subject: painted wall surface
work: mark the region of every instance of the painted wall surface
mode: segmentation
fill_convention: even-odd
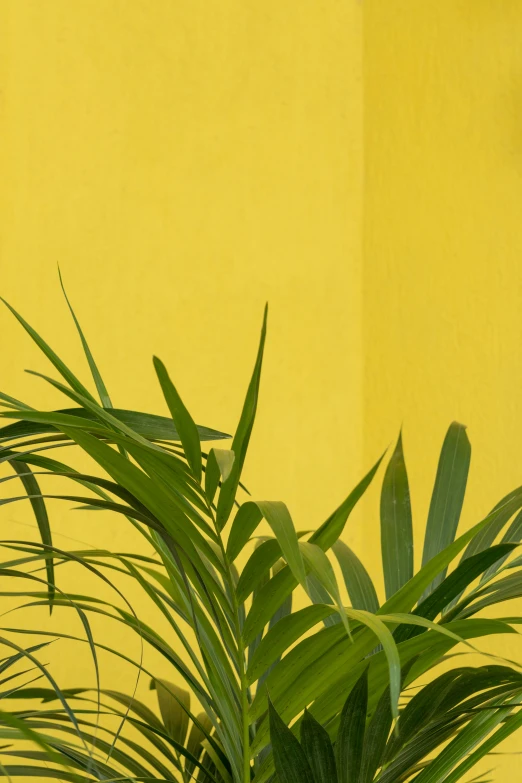
[[[254,357],[264,301],[271,301],[270,328],[259,416],[245,473],[255,496],[286,500],[300,527],[317,526],[403,426],[417,531],[425,521],[438,452],[447,425],[453,418],[467,423],[474,453],[464,524],[470,524],[521,481],[518,450],[522,429],[518,400],[522,377],[522,235],[519,215],[522,192],[522,5],[516,0],[306,0],[299,2],[209,0],[74,0],[4,0],[0,3],[1,165],[1,294],[21,310],[79,374],[87,372],[57,283],[57,262],[114,399],[124,407],[164,411],[150,361],[153,352],[165,361],[199,422],[233,431]],[[46,371],[44,361],[6,312],[1,310],[2,390],[45,406],[59,404],[55,394],[21,372],[26,366]],[[64,546],[73,539],[118,548],[129,546],[127,528],[55,507],[51,509]],[[374,492],[363,520],[346,534],[378,574],[378,501]],[[30,512],[20,506],[1,512],[2,538],[29,534]],[[92,673],[87,660],[70,647],[58,668],[67,686]],[[512,757],[497,757],[499,782],[515,770]],[[113,684],[129,686],[129,676],[107,660]],[[101,625],[102,631],[117,640],[115,628]],[[508,654],[520,656],[520,646],[510,645]]]
[[[363,302],[364,310],[364,392],[365,458],[367,462],[395,437],[402,423],[416,528],[419,533],[425,523],[438,453],[447,425],[455,419],[467,424],[472,450],[468,497],[463,512],[463,526],[479,520],[509,491],[521,484],[522,417],[519,396],[522,380],[522,242],[520,207],[522,199],[522,3],[505,0],[438,0],[434,2],[366,0],[364,21],[365,201]],[[518,757],[500,756],[487,760],[484,768],[497,767],[495,781],[513,780],[519,775]],[[378,517],[374,512],[365,541],[366,558],[374,551]],[[505,645],[504,654],[521,659],[522,645],[518,640]],[[520,748],[520,735],[502,750]]]
[[[270,301],[270,321],[260,410],[245,471],[249,486],[257,498],[285,499],[300,529],[320,525],[358,480],[362,429],[361,393],[362,381],[360,278],[362,199],[362,10],[358,2],[305,0],[296,6],[274,0],[264,2],[189,0],[74,0],[3,0],[0,80],[3,93],[1,294],[21,311],[83,378],[88,370],[59,288],[56,265],[59,261],[70,295],[115,402],[124,407],[165,413],[165,406],[151,365],[153,352],[163,359],[198,421],[233,433],[254,361],[265,300]],[[45,406],[60,406],[59,398],[42,383],[23,374],[26,366],[48,372],[48,365],[5,309],[0,311],[3,391]],[[130,546],[128,527],[97,514],[86,516],[52,506],[57,541],[72,547],[71,538],[123,550]],[[58,669],[65,684],[77,684],[79,676],[94,676],[86,653],[79,673],[77,649],[70,646]],[[20,505],[2,511],[2,537],[24,536],[31,512]],[[131,688],[130,673],[106,660],[117,683]],[[102,624],[103,631],[116,641],[120,629]]]

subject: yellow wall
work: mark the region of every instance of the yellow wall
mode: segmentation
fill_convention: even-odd
[[[366,0],[364,26],[365,196],[363,298],[364,316],[364,382],[365,460],[369,461],[382,445],[395,437],[402,422],[412,493],[413,514],[419,534],[425,522],[437,456],[447,426],[453,418],[467,424],[472,447],[469,492],[463,515],[463,525],[477,521],[506,493],[522,483],[520,390],[522,386],[522,120],[522,3],[510,0]],[[495,757],[486,761],[485,768],[497,766],[495,781],[517,778],[520,763],[513,757]],[[521,660],[522,644],[518,640],[506,645],[504,653]],[[371,556],[375,536],[367,535],[366,556]],[[520,749],[520,735],[505,748]],[[367,521],[377,532],[376,517]]]
[[[248,1],[170,0],[1,0],[1,85],[4,96],[0,190],[2,222],[1,294],[24,313],[74,369],[85,375],[86,367],[58,285],[57,261],[115,403],[123,407],[162,412],[166,410],[151,365],[153,351],[166,362],[198,422],[233,432],[255,357],[264,303],[269,299],[271,311],[261,404],[246,471],[249,486],[258,498],[285,498],[300,529],[318,526],[359,478],[362,442],[360,269],[362,218],[362,9],[356,2],[307,0],[296,7],[279,0]],[[21,372],[27,366],[46,371],[47,364],[6,311],[0,310],[2,345],[2,390],[46,406],[59,405],[56,395]],[[51,508],[56,529],[63,536],[124,550],[130,548],[127,525],[92,515],[73,514],[57,504]],[[59,665],[61,681],[72,685],[93,672],[87,656],[81,657],[65,646]],[[2,511],[2,538],[24,535],[31,511],[20,505]],[[130,677],[111,662],[111,676],[130,689]],[[56,535],[57,544],[75,545]]]
[[[517,402],[522,381],[520,304],[522,295],[520,209],[522,185],[521,65],[522,5],[516,0],[311,0],[300,3],[277,0],[126,0],[1,0],[0,82],[3,92],[1,163],[1,291],[80,372],[84,367],[58,288],[55,266],[58,262],[113,396],[121,406],[162,411],[149,357],[155,351],[166,361],[200,422],[233,430],[252,363],[264,300],[271,303],[270,332],[258,424],[246,470],[255,495],[285,499],[301,527],[317,525],[403,424],[417,529],[423,526],[438,450],[447,424],[453,417],[467,423],[474,450],[466,524],[521,481],[518,452],[522,424]],[[45,368],[27,339],[2,310],[2,390],[51,405],[56,399],[21,372],[25,366]],[[61,534],[123,548],[126,528],[80,519],[56,507],[54,514]],[[347,532],[377,572],[377,498],[373,495],[363,527]],[[16,535],[30,516],[21,506],[2,513],[2,536]],[[77,661],[69,657],[59,663],[68,684],[75,682]],[[502,757],[500,769],[508,775],[510,759]]]

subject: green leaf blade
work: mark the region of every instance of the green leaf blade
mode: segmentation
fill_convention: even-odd
[[[382,487],[380,508],[381,524],[381,545],[386,594],[387,599],[397,592],[413,575],[413,537],[411,503],[407,472],[404,457],[401,434],[398,440],[396,448],[386,469]]]
[[[378,612],[379,606],[379,602],[375,588],[371,579],[363,564],[351,549],[343,542],[339,540],[333,545],[332,550],[338,561],[341,569],[352,607],[356,609],[362,609],[374,613]]]
[[[448,429],[441,452],[429,511],[425,537],[422,564],[425,565],[454,541],[464,500],[471,455],[471,447],[466,432],[466,427],[454,421]],[[445,570],[434,579],[432,584],[426,589],[430,593],[444,578]]]
[[[257,357],[245,400],[239,423],[232,444],[232,449],[235,455],[234,463],[228,479],[223,483],[220,493],[217,508],[217,524],[220,531],[225,526],[233,507],[248,447],[257,409],[262,363],[266,336],[267,316],[268,309],[265,307],[263,322]]]
[[[319,724],[306,709],[300,727],[300,734],[301,744],[313,774],[313,779],[314,783],[336,783],[337,779],[337,771],[333,746],[327,731]]]
[[[15,460],[11,460],[11,465],[18,475],[23,485],[31,504],[43,544],[52,549],[53,543],[47,508],[38,483],[33,473],[25,463]],[[53,603],[53,599],[55,595],[55,584],[54,561],[51,555],[45,561],[46,571],[47,575],[50,613],[52,613]]]
[[[175,387],[163,363],[159,358],[154,357],[153,362],[159,382],[176,428],[179,433],[184,451],[188,462],[197,481],[201,481],[202,471],[202,457],[198,429]]]
[[[29,324],[7,301],[0,297],[0,299],[7,307],[19,322],[44,354],[67,382],[73,390],[95,403],[94,398],[88,390],[52,349]]]
[[[311,770],[306,756],[299,742],[293,733],[282,720],[270,702],[269,703],[270,735],[276,770],[281,783],[310,783],[313,779]]]
[[[113,408],[112,403],[108,392],[86,339],[83,331],[74,311],[69,299],[64,285],[60,268],[58,268],[59,279],[63,294],[78,332],[87,361],[103,408]]]
[[[366,716],[368,701],[368,668],[366,668],[361,676],[354,686],[343,708],[336,743],[336,759],[339,783],[352,783],[359,780],[362,758],[366,721]]]

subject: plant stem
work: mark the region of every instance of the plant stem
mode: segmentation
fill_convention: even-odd
[[[250,738],[248,714],[249,710],[248,686],[246,675],[246,661],[245,650],[240,623],[239,614],[239,609],[232,572],[220,532],[218,530],[218,537],[226,572],[228,584],[234,612],[234,620],[238,653],[237,660],[240,683],[241,697],[243,761],[243,779],[242,783],[250,783],[251,777],[250,752]]]
[[[250,783],[250,745],[249,726],[248,713],[249,709],[248,692],[248,687],[246,678],[245,655],[245,651],[241,633],[239,633],[238,641],[240,665],[240,678],[241,690],[242,710],[243,732],[243,783]]]

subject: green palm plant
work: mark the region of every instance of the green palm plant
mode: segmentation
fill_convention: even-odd
[[[76,783],[81,780],[67,757],[69,742],[64,742],[62,752],[53,747],[53,737],[48,737],[34,726],[30,726],[26,719],[5,708],[8,699],[15,697],[17,693],[28,688],[32,683],[45,681],[48,686],[46,692],[53,693],[62,706],[70,722],[70,731],[79,743],[84,745],[87,756],[91,754],[90,748],[86,746],[84,738],[74,715],[55,680],[48,671],[46,666],[39,661],[37,654],[49,646],[50,642],[39,643],[26,648],[20,646],[8,638],[0,637],[0,643],[3,655],[0,659],[0,738],[2,742],[1,751],[6,764],[0,764],[0,773],[10,779],[21,776],[28,777],[39,774],[41,768],[32,764],[33,760],[44,760],[48,772],[52,771],[55,778]]]
[[[413,684],[450,659],[459,643],[475,650],[473,639],[515,633],[519,618],[490,619],[476,616],[479,611],[522,594],[522,560],[514,554],[522,533],[522,487],[512,492],[470,530],[456,536],[470,464],[470,445],[463,425],[451,424],[441,452],[425,535],[421,569],[414,571],[412,519],[407,474],[401,437],[386,467],[381,494],[381,542],[386,598],[381,605],[371,578],[355,553],[340,540],[348,518],[378,472],[382,457],[316,531],[297,531],[286,506],[278,501],[253,501],[240,481],[256,412],[266,331],[266,312],[254,369],[231,448],[201,449],[201,442],[227,438],[223,433],[196,425],[159,358],[153,364],[172,418],[114,408],[72,308],[100,402],[14,309],[10,309],[65,381],[42,377],[75,404],[59,411],[39,411],[3,393],[4,418],[17,420],[0,429],[0,460],[14,470],[1,481],[22,481],[24,493],[3,499],[3,504],[29,498],[40,532],[41,542],[2,541],[12,555],[0,567],[13,576],[39,582],[38,589],[19,591],[31,604],[73,610],[80,615],[96,667],[98,649],[108,650],[148,677],[157,692],[159,715],[130,693],[80,687],[64,692],[59,704],[55,688],[21,687],[11,698],[41,698],[40,707],[14,713],[32,731],[44,732],[52,749],[84,774],[84,780],[197,780],[201,783],[263,783],[276,775],[281,783],[328,780],[355,783],[393,783],[417,776],[419,783],[452,782],[467,772],[469,763],[519,724],[520,679],[516,664],[452,670],[451,679],[435,681],[447,694],[425,722],[410,719],[432,700],[434,686],[426,685],[411,699]],[[60,549],[54,545],[46,504],[48,497],[121,515],[142,535],[154,554]],[[93,637],[88,616],[110,616],[166,659],[178,684],[160,678],[145,663]],[[63,594],[56,582],[57,567],[77,563],[117,591],[114,604],[92,595]],[[162,633],[150,622],[150,612],[137,614],[114,579],[130,578],[169,629]],[[49,456],[52,449],[87,453],[102,473],[87,474]],[[82,488],[64,495],[41,490],[59,476]],[[435,731],[439,744],[452,742],[441,754],[447,766],[429,760],[438,744],[425,738]],[[293,610],[292,595],[302,589],[310,600],[304,608]],[[329,777],[316,769],[323,752],[330,758]],[[339,563],[344,583],[340,588],[330,557]],[[297,761],[285,763],[285,753],[291,748]],[[116,719],[116,723],[99,723],[99,716]],[[270,533],[258,531],[263,519]]]
[[[280,783],[344,783],[348,781],[390,783],[413,780],[419,783],[442,781],[453,783],[459,780],[480,760],[522,725],[522,712],[518,710],[522,697],[522,674],[511,667],[498,666],[458,667],[438,676],[405,703],[394,732],[389,692],[386,688],[369,716],[368,665],[353,687],[343,707],[334,742],[327,730],[306,709],[299,723],[300,741],[279,716],[269,702],[270,730],[275,766]]]

